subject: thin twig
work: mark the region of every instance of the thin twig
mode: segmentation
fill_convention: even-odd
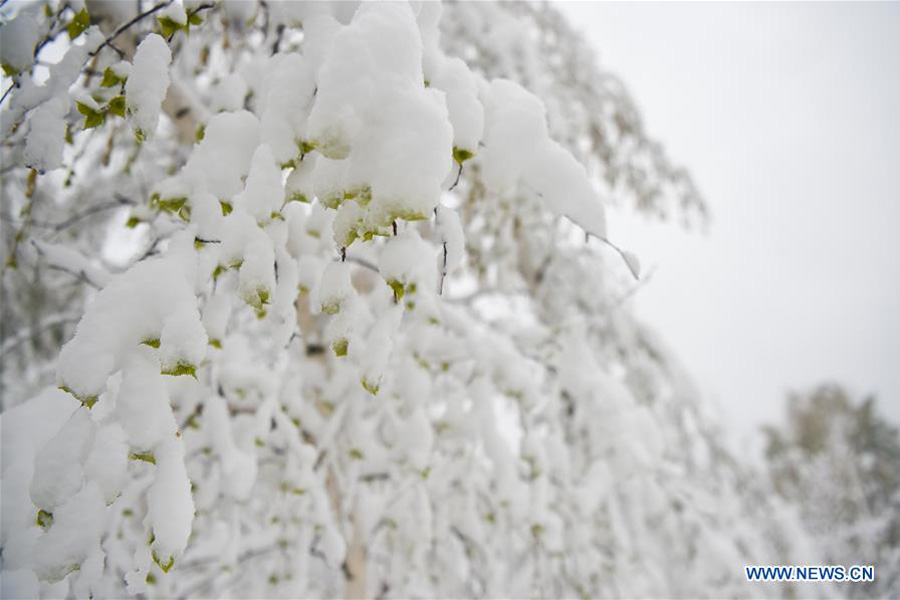
[[[117,28],[115,32],[104,41],[97,49],[90,53],[91,58],[95,56],[105,47],[112,46],[113,41],[120,35],[126,31],[131,27],[145,18],[170,5],[173,1],[171,0],[153,7],[136,16],[129,21]],[[117,48],[113,47],[117,52],[122,53]]]
[[[1,99],[0,97],[0,105],[2,105],[5,100],[12,90],[17,85],[15,81],[14,80],[3,94]]]
[[[458,171],[457,176],[454,182],[448,189],[448,191],[452,191],[458,184],[460,180],[462,171],[463,169],[463,163],[459,163],[459,167]]]

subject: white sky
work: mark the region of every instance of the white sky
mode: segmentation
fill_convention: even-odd
[[[732,431],[747,442],[757,425],[779,419],[786,390],[803,389],[825,380],[837,380],[859,394],[876,392],[883,411],[900,423],[900,4],[812,3],[793,4],[619,3],[583,2],[558,5],[599,51],[601,64],[620,75],[633,94],[651,134],[663,142],[672,157],[691,170],[714,215],[708,236],[610,217],[610,234],[624,246],[637,250],[646,265],[658,265],[653,280],[634,298],[638,312],[669,341],[706,392],[719,399]]]

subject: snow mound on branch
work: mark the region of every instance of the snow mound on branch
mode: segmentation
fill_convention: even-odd
[[[138,138],[148,138],[153,136],[157,126],[162,104],[168,90],[169,82],[168,68],[172,57],[168,45],[162,37],[152,32],[137,47],[129,77],[125,85],[125,93],[126,105],[133,115],[133,125]]]
[[[330,52],[318,72],[316,97],[309,119],[309,138],[315,148],[328,159],[347,161],[344,192],[352,194],[365,187],[372,198],[366,200],[364,226],[368,231],[400,218],[411,220],[428,218],[439,200],[441,184],[451,169],[453,134],[442,92],[425,89],[422,68],[422,42],[412,11],[408,5],[397,3],[371,3],[360,6],[349,25],[341,28],[334,37]],[[321,176],[334,181],[332,171],[322,171]]]
[[[213,194],[217,199],[229,201],[243,190],[243,178],[248,174],[254,154],[260,140],[260,125],[258,120],[252,113],[245,111],[221,113],[212,117],[206,126],[203,140],[194,149],[181,175],[196,191],[205,191]]]
[[[10,69],[15,72],[21,72],[30,67],[34,60],[33,52],[40,35],[39,27],[33,16],[23,11],[13,19],[0,26],[0,63],[5,69]]]
[[[139,263],[115,279],[94,298],[77,327],[75,335],[61,350],[58,365],[59,381],[81,399],[100,395],[105,389],[108,377],[123,367],[126,361],[143,342],[159,344],[167,320],[176,310],[185,311],[176,316],[182,325],[193,320],[201,322],[193,289],[197,259],[191,256],[184,257],[170,249],[165,258],[154,259]],[[194,333],[188,336],[177,335],[167,342],[167,354],[192,365],[198,365],[203,358],[207,342],[205,333],[201,326],[189,329]],[[192,236],[184,235],[179,244],[187,244],[189,253]],[[173,239],[173,246],[180,245]]]

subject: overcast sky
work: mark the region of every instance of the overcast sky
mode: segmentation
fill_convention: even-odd
[[[692,171],[714,214],[707,236],[610,217],[610,232],[620,243],[638,250],[645,264],[658,266],[652,281],[635,297],[636,309],[670,342],[706,392],[721,401],[723,414],[740,440],[746,440],[759,424],[779,419],[786,390],[806,388],[824,380],[837,380],[859,394],[877,392],[883,411],[900,424],[900,4],[599,3],[589,2],[559,5],[599,51],[601,64],[621,76],[641,109],[649,132],[663,142],[672,157]]]

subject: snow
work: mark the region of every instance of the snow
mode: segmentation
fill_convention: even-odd
[[[260,113],[262,140],[271,147],[279,164],[284,164],[299,157],[301,144],[306,141],[306,123],[315,86],[313,75],[305,58],[297,53],[275,55],[266,69],[260,94],[262,99]]]
[[[406,286],[414,283],[424,289],[435,289],[436,261],[437,252],[435,248],[424,241],[415,229],[409,229],[390,239],[384,246],[379,259],[379,270],[386,282],[397,281]]]
[[[556,142],[548,140],[538,146],[525,170],[523,181],[541,197],[548,209],[558,216],[565,216],[573,221],[588,233],[606,240],[606,226],[605,213],[598,194],[594,191],[583,166],[577,162],[571,154]]]
[[[254,152],[244,191],[234,197],[234,207],[238,210],[242,210],[256,219],[260,223],[270,220],[272,213],[278,211],[284,202],[284,189],[281,172],[277,166],[272,152],[268,144],[261,144]]]
[[[155,452],[156,464],[156,473],[148,495],[148,525],[154,537],[151,549],[161,567],[165,570],[167,565],[181,556],[188,542],[194,516],[194,505],[191,493],[191,487],[185,467],[184,458],[184,449],[181,439],[172,435],[159,444]]]
[[[436,226],[443,244],[446,248],[446,261],[441,252],[438,259],[444,272],[449,274],[456,270],[462,263],[465,253],[465,241],[464,234],[458,213],[452,209],[442,205],[437,207],[436,218]]]
[[[501,194],[510,191],[532,165],[537,148],[548,136],[544,105],[539,99],[514,82],[497,78],[482,90],[482,99],[485,109],[484,147],[482,154],[483,181],[490,191]]]
[[[317,161],[317,155],[308,155],[293,169],[287,179],[285,186],[285,192],[288,201],[297,201],[307,203],[311,202],[314,197],[314,172]]]
[[[253,455],[238,448],[232,435],[228,407],[221,397],[213,396],[206,402],[204,412],[204,428],[215,452],[218,456],[221,464],[225,490],[229,496],[240,502],[248,500],[253,490],[257,474],[257,463]]]
[[[86,480],[95,482],[101,491],[107,505],[111,504],[119,495],[126,481],[126,475],[128,460],[128,444],[126,434],[122,427],[115,423],[104,424],[97,428],[92,448],[84,464],[84,471]]]
[[[58,374],[61,385],[67,386],[79,399],[100,395],[105,389],[108,377],[123,367],[128,358],[146,346],[140,344],[147,340],[159,340],[168,315],[181,306],[194,305],[193,315],[199,321],[193,291],[194,265],[179,260],[173,251],[172,256],[141,262],[110,282],[90,303],[84,316],[78,324],[74,338],[63,347],[59,357]],[[200,338],[202,327],[193,331],[195,340],[180,337],[172,349],[185,352],[185,358],[196,360],[196,365],[201,357],[197,349],[206,343],[205,337]],[[182,243],[192,244],[191,237],[183,236]]]
[[[349,264],[341,262],[330,262],[325,266],[317,289],[318,295],[318,306],[324,314],[334,315],[339,313],[348,299],[355,294],[350,279]]]
[[[33,50],[40,37],[39,25],[32,15],[25,11],[21,11],[16,17],[0,26],[0,63],[5,69],[10,68],[17,73],[24,71],[32,65],[34,59]]]
[[[243,109],[246,96],[248,92],[248,86],[242,77],[236,73],[231,73],[214,85],[212,92],[212,101],[211,108],[214,113],[225,111],[238,111]]]
[[[475,77],[462,60],[458,58],[441,60],[431,71],[426,68],[425,76],[432,88],[443,91],[445,95],[449,119],[452,126],[454,138],[453,143],[454,147],[468,151],[474,155],[478,153],[478,146],[483,134],[484,126],[484,109],[478,98],[478,89]]]
[[[78,408],[55,436],[40,450],[35,459],[35,473],[30,486],[31,499],[37,507],[51,513],[82,488],[84,481],[84,464],[93,445],[96,427],[87,408]]]
[[[139,452],[152,452],[162,441],[175,433],[177,427],[169,407],[169,397],[165,384],[160,375],[160,368],[153,349],[143,346],[142,349],[134,353],[128,362],[124,364],[122,383],[117,395],[116,414],[127,435],[130,446]]]
[[[131,62],[110,67],[123,77],[132,125],[148,140],[141,148],[114,127],[77,137],[68,156],[62,142],[73,99],[101,109],[105,100],[78,74],[103,35],[94,29],[71,46],[43,86],[26,77],[3,114],[23,122],[24,160],[45,171],[73,156],[78,169],[101,154],[98,139],[114,139],[112,161],[83,184],[78,171],[71,191],[41,179],[64,219],[72,206],[115,192],[138,202],[134,264],[107,270],[90,255],[93,239],[71,244],[66,236],[30,239],[21,264],[83,274],[99,287],[86,293],[86,311],[56,361],[59,386],[3,418],[3,494],[3,588],[64,597],[160,596],[327,597],[341,595],[343,561],[360,551],[371,580],[402,596],[606,595],[617,586],[633,595],[660,595],[658,584],[622,584],[672,576],[654,552],[661,539],[681,539],[707,524],[702,493],[684,492],[672,447],[688,393],[667,372],[670,363],[626,312],[606,313],[618,283],[605,273],[598,247],[558,221],[564,216],[591,235],[607,239],[601,185],[548,129],[547,112],[558,107],[508,79],[487,80],[440,45],[442,9],[438,3],[273,4],[252,23],[256,4],[231,2],[210,9],[226,23],[179,37],[175,57],[159,35],[147,34]],[[169,123],[157,126],[171,76],[204,134],[199,143],[181,143]],[[490,57],[491,23],[464,23],[488,38],[461,54],[482,72],[495,72],[490,62],[521,63],[509,76],[533,75],[535,54]],[[574,585],[560,577],[542,553],[571,552]],[[158,14],[180,23],[198,3],[174,3]],[[9,420],[25,414],[48,423],[10,434]],[[527,33],[507,22],[503,43],[531,43]],[[476,11],[490,22],[503,7],[461,5],[446,10]],[[646,553],[650,568],[639,569],[618,558]],[[609,583],[590,579],[594,566],[612,574]],[[636,257],[621,251],[630,270],[640,270]],[[618,549],[610,558],[596,548],[607,543]],[[117,59],[105,49],[96,67]],[[661,532],[645,532],[648,516]],[[666,511],[676,497],[682,510]]]
[[[267,239],[261,238],[248,244],[245,249],[244,259],[239,271],[239,284],[240,296],[248,304],[261,311],[268,302],[274,291],[276,283],[274,270],[275,260],[271,242]]]
[[[14,90],[10,97],[8,110],[4,112],[0,134],[5,139],[16,126],[27,117],[29,122],[34,121],[31,128],[34,132],[34,138],[26,147],[28,162],[33,166],[42,166],[46,169],[57,168],[61,160],[60,147],[64,138],[64,128],[60,128],[61,113],[69,107],[69,88],[74,84],[90,55],[103,41],[104,37],[97,27],[90,27],[84,35],[85,40],[84,44],[71,46],[59,62],[49,67],[49,77],[43,85],[38,85],[30,78],[23,78],[18,89]],[[36,110],[30,116],[28,112],[40,107],[47,102],[53,102],[52,106],[40,113]]]
[[[34,552],[35,572],[41,580],[56,581],[66,576],[69,572],[81,568],[82,563],[86,560],[105,529],[107,517],[106,505],[100,488],[91,481],[55,511],[53,515],[53,524],[36,542]]]
[[[259,121],[251,112],[243,111],[227,112],[213,116],[206,125],[204,138],[191,154],[181,176],[197,190],[211,193],[220,200],[230,201],[243,190],[243,179],[249,172],[252,160],[260,139]]]
[[[160,17],[165,17],[170,19],[180,25],[186,25],[188,21],[185,8],[181,3],[173,2],[159,13]]]
[[[30,130],[28,134],[24,155],[24,159],[28,165],[42,172],[52,170],[62,166],[65,143],[66,122],[65,118],[69,110],[69,103],[67,99],[62,97],[54,97],[37,108],[30,119]]]
[[[347,160],[345,180],[352,188],[365,187],[371,191],[371,201],[366,208],[365,223],[369,230],[388,225],[395,219],[421,219],[429,217],[439,198],[441,184],[451,169],[453,136],[443,96],[440,92],[425,89],[421,63],[421,41],[410,6],[398,3],[374,3],[360,6],[350,23],[335,35],[331,51],[318,72],[316,97],[309,118],[309,138],[318,152],[333,160]],[[320,200],[328,204],[342,186],[337,166],[324,165],[316,168],[316,189]]]
[[[133,116],[133,126],[138,136],[148,138],[153,136],[157,127],[162,104],[170,83],[168,68],[172,58],[168,45],[162,37],[154,33],[149,33],[137,47],[128,79],[125,85],[125,94],[126,104]]]
[[[165,320],[160,336],[159,355],[162,371],[170,371],[181,365],[199,366],[205,356],[208,342],[207,334],[200,319],[196,301],[190,300],[185,300],[172,307],[172,312]]]

